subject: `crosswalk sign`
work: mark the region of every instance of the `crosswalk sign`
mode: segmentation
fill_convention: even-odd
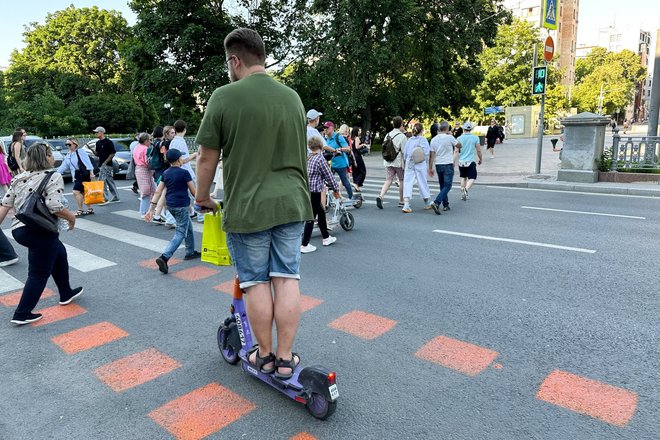
[[[543,27],[553,30],[558,30],[558,18],[557,16],[559,8],[559,0],[543,0]]]
[[[532,92],[534,95],[541,94],[541,95],[545,93],[546,86],[547,70],[547,66],[537,67],[533,68]]]

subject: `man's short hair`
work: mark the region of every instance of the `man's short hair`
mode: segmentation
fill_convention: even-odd
[[[240,28],[234,30],[227,35],[224,41],[224,47],[227,55],[234,55],[240,59],[248,67],[265,64],[265,48],[263,40],[257,32],[251,29],[245,28]]]
[[[449,130],[450,126],[448,122],[447,121],[443,121],[440,123],[439,130],[440,132],[444,132]]]
[[[398,116],[397,116],[392,119],[392,121],[393,127],[396,129],[401,127],[402,125],[403,120],[402,117]]]
[[[173,126],[175,130],[175,132],[180,133],[182,133],[187,128],[187,124],[182,120],[176,120]]]

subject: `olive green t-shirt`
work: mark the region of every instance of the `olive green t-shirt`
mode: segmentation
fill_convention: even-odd
[[[210,99],[195,141],[204,148],[221,149],[223,164],[224,202],[223,221],[225,231],[237,233],[259,232],[286,223],[313,219],[307,181],[306,158],[306,118],[303,105],[297,93],[264,73],[257,73],[216,89]]]

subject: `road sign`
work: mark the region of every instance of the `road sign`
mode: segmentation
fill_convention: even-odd
[[[532,93],[535,95],[539,94],[541,95],[545,94],[547,73],[547,67],[543,66],[544,67],[534,67],[533,72],[532,89]]]
[[[548,36],[545,41],[543,50],[544,58],[547,62],[551,62],[554,54],[554,42],[551,36]]]
[[[542,26],[548,29],[557,30],[558,26],[557,22],[559,7],[559,0],[543,0],[543,7]]]
[[[490,114],[503,113],[504,111],[504,107],[502,106],[493,106],[489,107],[486,107],[485,109],[485,113],[486,115]]]

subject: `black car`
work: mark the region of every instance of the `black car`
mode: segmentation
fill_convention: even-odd
[[[116,152],[115,156],[113,158],[113,177],[126,176],[131,159],[130,144],[134,140],[130,138],[108,138],[113,142]],[[96,139],[94,139],[82,146],[88,153],[93,164],[96,170],[98,168],[99,162],[96,152]]]

